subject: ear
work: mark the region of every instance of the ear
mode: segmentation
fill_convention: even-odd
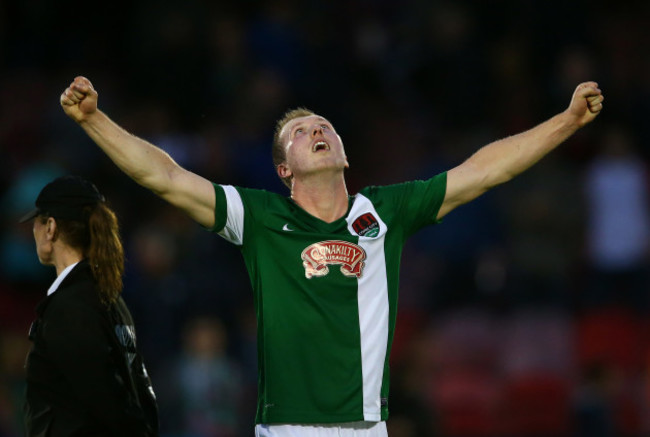
[[[276,169],[277,171],[278,176],[282,179],[284,179],[292,176],[292,172],[288,166],[286,162],[278,165]]]
[[[56,220],[52,217],[48,217],[48,218],[45,224],[46,230],[46,236],[48,241],[53,241],[56,239],[57,233],[57,225]]]

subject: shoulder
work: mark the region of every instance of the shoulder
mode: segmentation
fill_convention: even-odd
[[[244,188],[230,185],[215,185],[216,195],[216,217],[215,224],[211,231],[218,233],[231,242],[237,245],[241,245],[243,241],[244,227],[264,222],[270,214],[278,213],[282,214],[289,210],[289,200],[277,193],[259,189]]]
[[[265,211],[269,208],[285,207],[290,204],[289,198],[278,193],[260,189],[246,188],[229,185],[220,186],[229,211],[235,210],[239,208],[242,208],[248,211]]]
[[[215,182],[214,186],[218,196],[224,196],[226,200],[230,200],[234,197],[259,200],[260,199],[283,199],[285,197],[277,193],[261,189],[251,188],[247,188],[234,185],[216,184]]]
[[[64,307],[68,312],[76,309],[80,311],[86,311],[91,308],[96,311],[102,309],[102,305],[93,275],[89,265],[86,261],[82,261],[74,268],[62,282],[57,290],[47,299],[50,299],[49,307],[55,308]]]
[[[419,179],[380,186],[376,185],[366,187],[360,190],[359,193],[367,197],[390,196],[401,195],[424,190],[431,190],[444,191],[447,183],[447,172],[442,172],[428,179]]]
[[[247,188],[236,187],[237,191],[244,197],[251,199],[260,200],[264,200],[270,202],[285,202],[287,199],[287,197],[275,192],[265,190],[261,189]]]

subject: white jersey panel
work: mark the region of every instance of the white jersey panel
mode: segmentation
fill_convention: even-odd
[[[243,244],[244,228],[244,209],[241,197],[235,187],[228,185],[222,185],[226,197],[227,207],[227,222],[223,229],[218,234],[233,244],[240,246]]]
[[[380,225],[379,234],[373,237],[359,236],[358,244],[367,252],[367,262],[362,275],[358,280],[358,299],[363,385],[363,407],[364,421],[381,421],[381,394],[384,366],[388,344],[389,322],[389,307],[388,288],[384,244],[387,228],[386,224],[382,221],[370,200],[358,193],[347,219],[350,234],[357,235],[353,227],[353,221],[358,217],[366,213],[371,213]]]
[[[258,424],[255,428],[255,436],[258,437],[387,437],[387,431],[386,422],[365,422],[352,422],[328,424],[304,425],[289,424],[271,425]]]

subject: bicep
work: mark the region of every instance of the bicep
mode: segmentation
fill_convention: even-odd
[[[447,182],[445,196],[443,203],[439,210],[437,219],[441,219],[455,208],[476,198],[487,191],[487,178],[475,164],[469,160],[447,172]]]
[[[179,167],[176,167],[170,176],[169,185],[166,190],[157,193],[160,197],[187,213],[193,219],[206,228],[212,228],[215,222],[215,196],[213,184],[208,180],[194,173]]]

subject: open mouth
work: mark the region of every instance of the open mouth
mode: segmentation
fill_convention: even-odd
[[[312,151],[315,152],[324,151],[322,150],[328,151],[331,149],[330,148],[328,144],[324,141],[319,141],[315,143],[314,143],[312,147]]]

